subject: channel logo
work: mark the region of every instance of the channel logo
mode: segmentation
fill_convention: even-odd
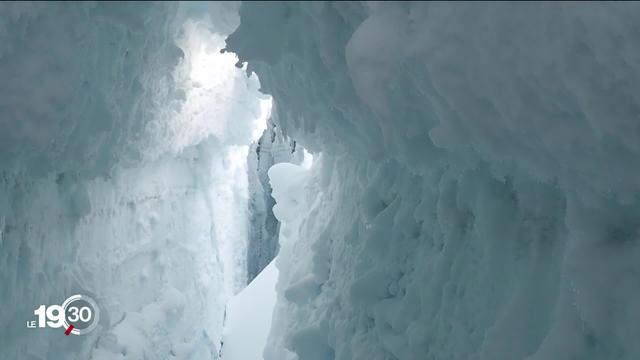
[[[78,335],[84,335],[92,331],[97,325],[99,321],[99,308],[96,302],[89,296],[77,294],[69,297],[60,305],[41,305],[34,310],[34,314],[38,320],[31,320],[27,321],[27,328],[64,328],[67,336],[71,334]]]

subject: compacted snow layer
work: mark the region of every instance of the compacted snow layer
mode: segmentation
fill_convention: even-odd
[[[224,254],[220,243],[225,231],[217,221],[216,198],[225,196],[226,190],[214,179],[228,160],[226,153],[211,157],[210,153],[221,150],[217,147],[203,144],[186,150],[180,157],[163,159],[140,167],[118,171],[111,178],[82,181],[70,174],[64,173],[37,180],[17,178],[4,179],[0,184],[0,210],[4,220],[0,259],[3,309],[0,316],[2,324],[13,324],[12,331],[2,332],[0,344],[6,359],[60,359],[63,353],[65,359],[167,359],[171,353],[180,359],[208,359],[216,352],[221,334],[224,307],[232,279],[221,256],[231,260],[230,254]],[[77,293],[89,295],[97,301],[101,310],[100,326],[89,335],[65,337],[62,329],[25,329],[24,322],[34,318],[33,310],[41,304],[59,304],[67,297]]]
[[[277,203],[274,212],[282,222],[280,251],[277,262],[280,271],[279,298],[266,359],[290,359],[287,347],[303,359],[372,359],[524,358],[538,348],[551,328],[556,311],[563,312],[581,326],[573,305],[564,296],[574,294],[573,285],[565,284],[567,294],[561,296],[561,271],[566,231],[562,223],[566,203],[557,189],[539,184],[498,181],[483,169],[458,173],[439,168],[421,176],[394,162],[379,164],[364,161],[353,167],[353,159],[330,160],[323,156],[309,172],[301,168],[279,169],[270,173]],[[564,342],[572,334],[578,343],[584,340],[577,327],[559,336]]]
[[[234,67],[235,55],[219,53],[225,36],[238,25],[237,3],[38,3],[14,2],[0,4],[0,275],[0,359],[92,359],[96,360],[133,359],[214,359],[218,356],[225,302],[246,284],[246,262],[248,194],[246,159],[260,105],[257,79]],[[88,335],[65,337],[62,329],[27,329],[24,322],[34,319],[33,310],[40,305],[55,305],[76,293],[92,296],[101,308],[100,325]]]
[[[283,131],[318,156],[311,169],[277,165],[270,173],[276,205],[273,213],[281,221],[278,298],[265,360],[435,359],[584,359],[640,359],[639,248],[640,134],[638,77],[640,73],[639,5],[630,3],[270,3],[248,2],[241,5],[241,26],[227,39],[228,47],[261,78],[262,89],[274,97],[273,119]]]

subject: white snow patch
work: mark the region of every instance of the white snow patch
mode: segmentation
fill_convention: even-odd
[[[222,360],[258,360],[263,359],[262,354],[266,344],[271,324],[273,311],[276,301],[276,285],[278,273],[274,260],[244,289],[230,300],[227,304],[225,326],[223,334]]]
[[[305,149],[303,151],[303,160],[301,166],[306,169],[310,169],[313,163],[314,156]]]
[[[258,141],[267,127],[267,121],[271,115],[272,101],[271,96],[267,99],[260,100],[260,115],[254,120],[253,125],[253,130],[251,138],[252,142]]]

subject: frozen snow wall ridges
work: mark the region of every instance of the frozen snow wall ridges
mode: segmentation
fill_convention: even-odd
[[[37,360],[80,359],[215,359],[221,333],[225,301],[231,296],[228,284],[236,259],[244,285],[244,247],[238,259],[220,253],[221,241],[243,236],[244,226],[236,226],[246,215],[245,193],[238,196],[239,202],[221,201],[238,195],[247,171],[236,171],[228,150],[233,145],[249,145],[252,122],[260,111],[257,79],[249,79],[218,51],[224,37],[237,25],[237,4],[202,2],[120,2],[116,3],[4,2],[0,7],[0,205],[0,358]],[[41,304],[53,305],[78,292],[95,298],[102,311],[98,327],[88,335],[65,337],[62,329],[26,329],[25,322],[34,318],[34,309]]]
[[[42,176],[51,171],[75,171],[87,176],[105,175],[120,157],[132,161],[142,156],[133,144],[154,114],[153,95],[164,93],[164,101],[170,102],[176,98],[170,92],[170,71],[181,59],[182,53],[173,40],[177,6],[169,3],[153,5],[135,3],[113,6],[103,3],[72,4],[62,3],[55,4],[7,2],[0,5],[0,32],[3,36],[0,52],[0,75],[4,81],[0,91],[3,112],[0,139],[0,168],[4,170],[16,170]],[[81,156],[82,167],[77,165]]]
[[[279,300],[266,359],[634,359],[640,357],[639,334],[640,292],[634,274],[640,270],[638,239],[640,232],[640,125],[638,121],[640,61],[639,4],[618,3],[341,3],[247,3],[241,6],[241,26],[228,38],[228,46],[260,76],[262,88],[274,97],[274,120],[286,133],[323,158],[313,167],[298,219],[289,221],[289,243],[281,243]]]

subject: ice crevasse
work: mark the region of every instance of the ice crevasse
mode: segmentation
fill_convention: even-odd
[[[250,159],[258,168],[261,199],[254,208],[264,210],[270,203],[263,166],[288,158],[299,160],[305,151],[288,154],[290,140],[314,155],[312,167],[278,163],[268,171],[280,229],[278,258],[258,278],[276,286],[270,329],[255,327],[264,343],[236,350],[262,352],[264,360],[443,360],[452,359],[501,360],[634,360],[640,358],[639,250],[640,220],[640,5],[633,3],[244,2],[0,3],[0,326],[1,359],[66,360],[229,359],[220,349],[225,301],[268,260],[260,253],[249,259],[242,250],[249,222],[271,227],[254,229],[269,247],[263,254],[274,253],[274,219],[248,216],[246,154],[264,93],[273,96],[270,158]],[[97,330],[69,342],[60,329],[33,330],[23,326],[37,304],[58,304],[74,292],[95,297],[102,310]],[[249,295],[264,290],[260,281],[245,289]],[[245,68],[222,72],[237,62]],[[248,305],[241,295],[235,304]]]
[[[276,205],[273,212],[281,221],[278,294],[265,360],[386,359],[635,359],[640,357],[640,301],[638,247],[640,220],[640,124],[638,120],[640,61],[638,4],[626,3],[282,3],[272,4],[248,2],[240,7],[241,26],[227,39],[227,49],[236,53],[261,80],[261,90],[274,96],[274,122],[316,156],[310,171],[291,165],[276,165],[270,172]]]

